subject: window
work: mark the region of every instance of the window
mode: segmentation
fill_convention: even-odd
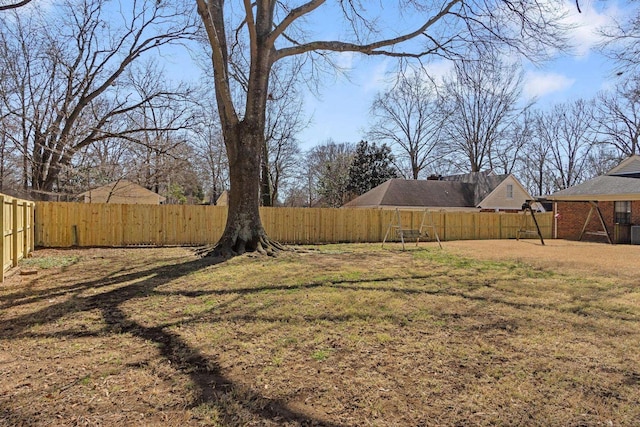
[[[506,196],[508,199],[512,199],[513,197],[513,185],[511,184],[507,184],[506,187]]]
[[[614,202],[614,222],[618,224],[631,224],[631,201],[622,201],[620,202]]]

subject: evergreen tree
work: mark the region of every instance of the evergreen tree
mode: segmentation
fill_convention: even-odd
[[[393,164],[394,157],[389,146],[385,144],[378,146],[363,140],[357,146],[355,156],[349,169],[349,176],[347,186],[347,191],[356,196],[360,195],[392,178],[397,178],[398,174]]]

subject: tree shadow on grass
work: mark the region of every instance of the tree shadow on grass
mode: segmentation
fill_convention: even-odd
[[[181,262],[158,267],[144,268],[133,271],[129,268],[115,271],[97,280],[54,286],[32,298],[24,292],[4,298],[4,307],[10,308],[46,300],[47,296],[72,295],[65,301],[51,304],[41,310],[2,321],[0,325],[0,339],[29,338],[92,337],[125,333],[153,344],[174,370],[189,377],[195,386],[196,397],[191,403],[192,408],[207,404],[218,409],[223,425],[237,425],[237,414],[230,412],[230,400],[264,424],[279,425],[336,425],[292,409],[285,401],[268,398],[255,391],[239,385],[224,375],[218,363],[214,358],[204,355],[173,331],[171,327],[192,322],[205,321],[211,323],[226,321],[253,322],[257,320],[275,322],[282,319],[246,312],[227,315],[220,314],[223,308],[238,301],[242,295],[289,289],[310,289],[327,286],[360,291],[385,291],[410,295],[425,294],[452,296],[479,302],[507,305],[519,310],[541,309],[548,310],[560,310],[557,304],[511,301],[503,295],[475,295],[472,290],[492,286],[489,282],[482,281],[465,286],[448,286],[425,289],[423,282],[433,280],[433,274],[408,275],[404,278],[393,275],[381,277],[304,283],[290,286],[276,283],[263,286],[208,290],[190,289],[158,289],[164,285],[212,265],[211,259]],[[194,298],[205,295],[232,295],[237,297],[186,320],[182,319],[151,326],[137,322],[124,310],[124,304],[134,299],[149,296],[178,296]],[[68,314],[99,311],[106,325],[101,331],[63,331],[35,333],[29,330],[36,325],[53,324]],[[335,322],[349,321],[358,313],[345,315],[321,315],[311,318],[297,319],[305,322],[319,319]],[[397,287],[392,283],[397,280],[416,281],[416,287]],[[503,321],[497,322],[493,319],[488,319],[490,323],[486,327],[505,328],[511,326]],[[20,413],[11,413],[0,404],[0,417],[4,412],[13,417],[25,416]],[[87,296],[89,290],[101,292]],[[21,424],[36,424],[28,420]],[[368,320],[365,315],[360,320]]]
[[[99,279],[76,284],[61,286],[31,298],[22,291],[11,297],[4,298],[3,308],[9,308],[43,300],[52,296],[73,295],[64,302],[53,303],[42,309],[0,322],[0,336],[2,340],[33,336],[56,338],[64,336],[83,337],[127,333],[154,344],[162,356],[175,369],[188,376],[196,387],[196,398],[191,404],[191,409],[203,404],[216,407],[225,425],[237,425],[237,414],[230,413],[227,402],[235,398],[235,403],[265,423],[310,426],[339,426],[333,423],[317,419],[289,408],[285,401],[268,398],[235,383],[224,375],[216,360],[206,357],[169,329],[170,325],[146,326],[130,318],[122,308],[123,304],[133,299],[154,294],[157,288],[181,277],[221,262],[206,258],[121,274],[115,273]],[[68,314],[92,311],[98,309],[107,325],[103,330],[96,332],[59,331],[54,333],[34,334],[27,332],[34,326],[54,323]],[[97,294],[86,296],[81,294],[88,290],[104,289],[108,287],[116,287]],[[15,414],[14,420],[26,425],[34,423]],[[237,293],[231,289],[223,293]]]

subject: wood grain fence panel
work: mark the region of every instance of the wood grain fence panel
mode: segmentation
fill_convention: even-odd
[[[322,230],[322,209],[318,208],[311,208],[309,214],[309,220],[311,231],[309,234],[309,240],[307,243],[317,242],[321,242]]]
[[[145,234],[144,218],[142,216],[142,212],[139,208],[139,205],[122,205],[122,215],[121,215],[123,226],[122,242],[125,246],[129,245],[150,243],[149,236]]]
[[[9,269],[18,265],[20,259],[27,257],[33,251],[34,209],[34,202],[14,198],[1,194],[0,195],[0,261],[2,264],[0,271],[0,282],[4,281],[5,274]]]
[[[36,207],[35,240],[38,246],[55,247],[67,247],[76,244],[83,246],[174,245],[214,244],[221,236],[226,222],[227,208],[218,206],[162,205],[114,205],[49,202],[39,202]],[[394,227],[388,240],[396,240],[397,214],[391,210],[365,209],[279,208],[261,208],[261,217],[268,235],[274,240],[287,244],[300,244],[350,242],[381,242],[391,222]],[[425,230],[434,238],[431,225],[435,226],[441,240],[514,238],[523,220],[523,213],[489,213],[432,211],[425,219]],[[402,229],[418,229],[422,223],[424,211],[399,211]],[[536,214],[545,239],[552,236],[553,217],[551,213]],[[5,208],[3,222],[6,231],[10,228],[13,220],[12,209]],[[7,246],[4,260],[10,259],[12,248]],[[525,218],[527,227],[534,228],[530,215]]]
[[[517,232],[520,229],[522,220],[523,220],[524,213],[519,213],[514,215],[506,215],[502,218],[501,231],[502,232],[501,237],[509,239],[516,238]]]
[[[475,233],[477,239],[500,239],[500,229],[501,219],[503,215],[501,214],[483,212],[478,214],[477,219]]]
[[[3,265],[2,267],[3,273],[12,267],[12,260],[13,256],[12,251],[12,246],[11,233],[13,218],[13,214],[12,199],[6,196],[2,196],[2,242],[2,261]]]

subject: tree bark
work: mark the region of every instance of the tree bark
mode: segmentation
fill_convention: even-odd
[[[273,207],[273,198],[272,185],[270,177],[268,152],[266,143],[263,143],[262,153],[261,170],[261,200],[262,206]]]
[[[284,248],[279,244],[269,239],[261,221],[259,209],[260,176],[261,166],[262,142],[263,138],[259,129],[244,120],[229,128],[225,138],[230,165],[229,169],[230,187],[228,205],[228,215],[225,229],[222,236],[209,256],[228,258],[248,252],[257,252],[268,255],[274,255]]]

